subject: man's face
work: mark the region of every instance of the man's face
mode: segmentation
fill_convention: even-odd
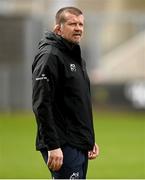
[[[66,23],[65,21],[62,25],[61,23],[59,36],[60,35],[65,39],[71,42],[78,44],[80,42],[82,35],[84,27],[84,19],[83,15],[76,16],[76,15],[68,13],[65,14],[66,21]]]

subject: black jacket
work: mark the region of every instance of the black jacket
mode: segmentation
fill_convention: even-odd
[[[85,150],[92,150],[94,143],[94,132],[92,118],[92,112],[90,92],[90,85],[85,66],[85,62],[81,58],[80,46],[72,44],[67,41],[61,37],[50,32],[46,34],[45,38],[39,43],[39,47],[37,55],[36,55],[32,66],[33,80],[33,109],[37,122],[38,127],[36,143],[36,149],[39,150],[42,148],[46,148],[49,150],[55,149],[60,147],[66,143],[71,145],[77,148]]]

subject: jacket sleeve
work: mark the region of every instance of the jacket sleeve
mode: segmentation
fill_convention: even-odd
[[[59,140],[57,132],[55,126],[54,114],[55,112],[53,108],[54,98],[54,96],[56,85],[58,78],[58,74],[57,70],[58,68],[56,62],[56,57],[52,55],[47,54],[43,54],[42,56],[34,60],[37,60],[37,63],[33,63],[32,73],[33,89],[32,100],[33,110],[37,121],[38,127],[38,131],[40,135],[42,141],[45,147],[49,150],[55,149],[60,147],[59,142]]]

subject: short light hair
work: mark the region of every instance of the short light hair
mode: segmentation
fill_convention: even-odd
[[[75,15],[78,16],[83,14],[81,10],[75,7],[65,7],[60,9],[59,9],[57,13],[56,14],[55,18],[56,24],[61,24],[65,22],[66,22],[65,13],[69,12],[70,13]]]

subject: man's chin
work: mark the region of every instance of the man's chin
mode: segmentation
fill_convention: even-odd
[[[75,44],[79,44],[80,43],[80,39],[78,40],[76,40],[76,39],[71,41]]]
[[[77,44],[81,43],[80,42],[80,39],[67,39],[70,43]]]

